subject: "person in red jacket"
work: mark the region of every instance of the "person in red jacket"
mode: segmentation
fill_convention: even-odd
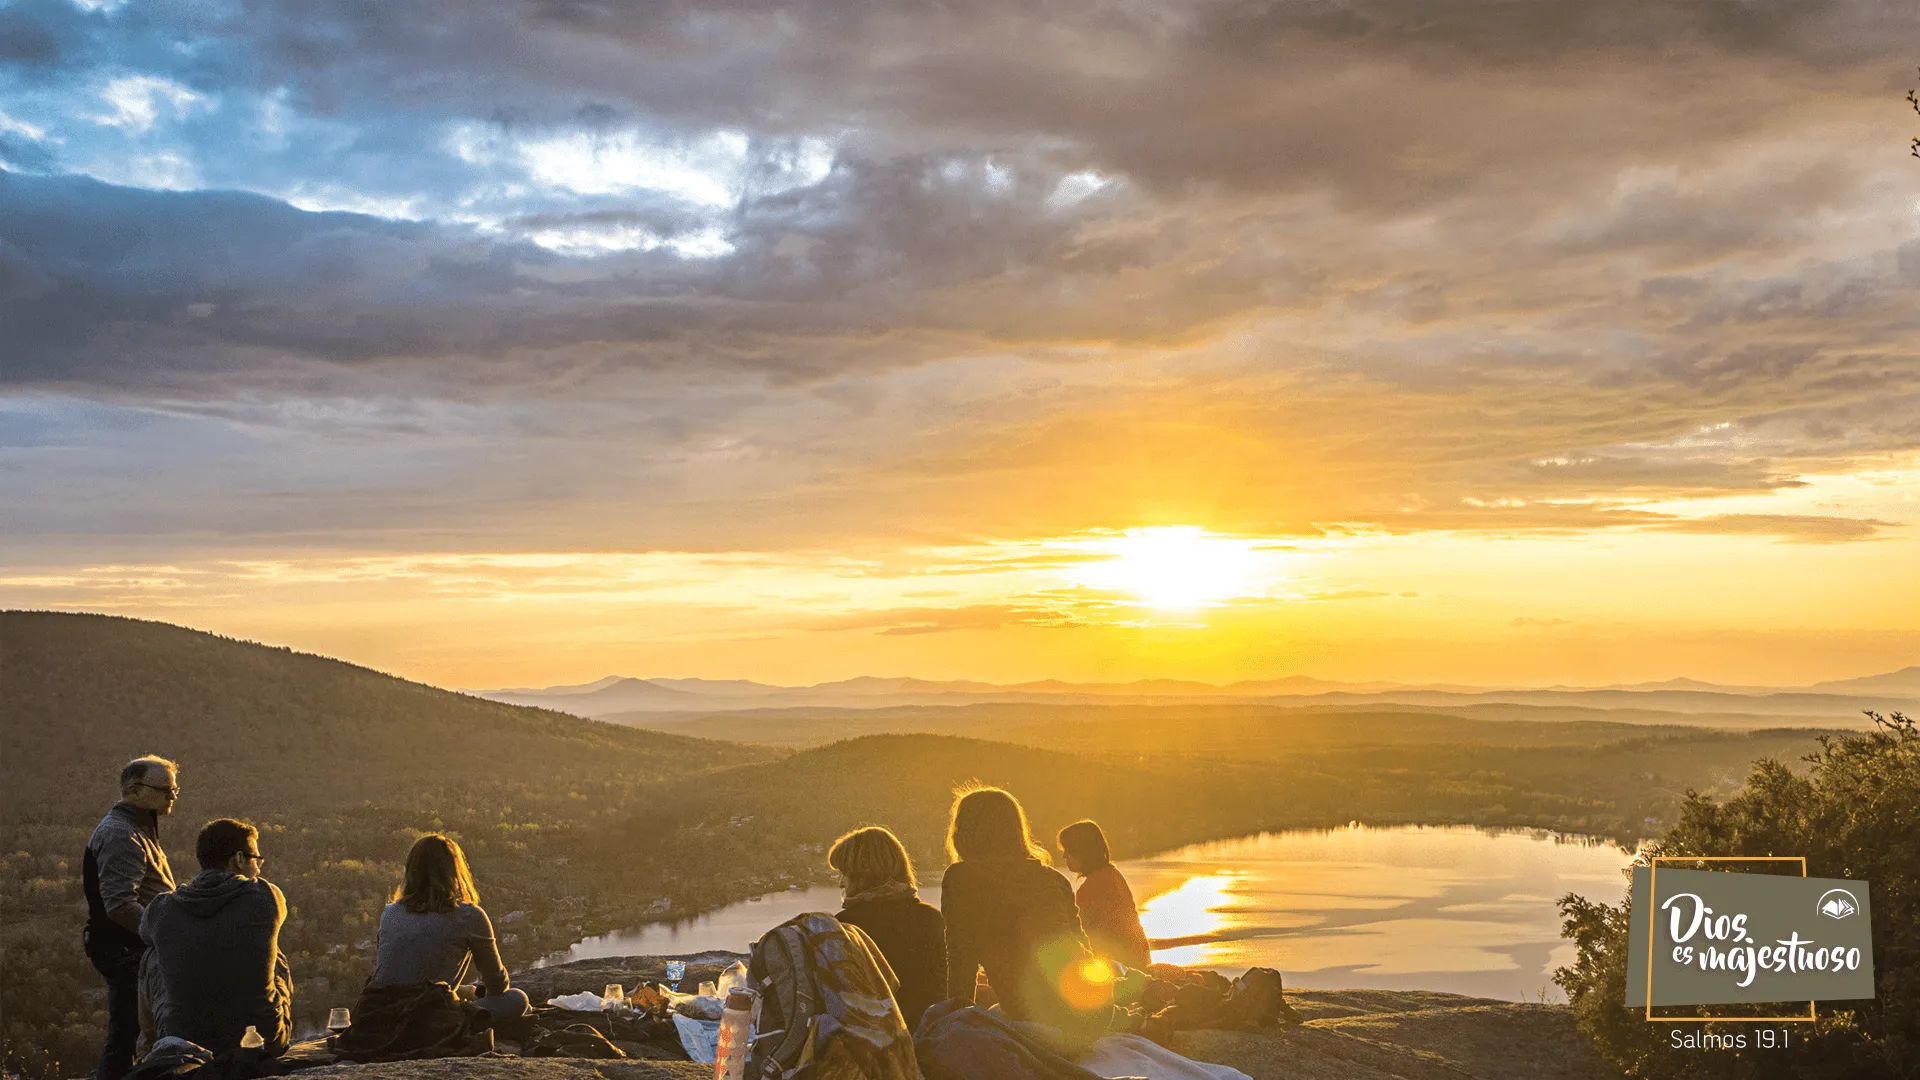
[[[1082,877],[1075,898],[1082,924],[1094,952],[1133,969],[1145,969],[1150,962],[1149,943],[1138,916],[1133,894],[1124,876],[1111,862],[1109,845],[1098,823],[1083,819],[1059,831],[1057,839],[1068,869]]]

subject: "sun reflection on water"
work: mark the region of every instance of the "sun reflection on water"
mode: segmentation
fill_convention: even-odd
[[[1141,908],[1141,923],[1150,939],[1182,938],[1210,934],[1224,928],[1227,923],[1226,910],[1233,900],[1233,885],[1243,875],[1231,872],[1192,876],[1175,889],[1150,898]]]
[[[1255,965],[1281,969],[1295,985],[1439,989],[1519,1000],[1550,993],[1552,970],[1566,960],[1554,898],[1568,891],[1611,898],[1632,854],[1600,842],[1562,841],[1544,834],[1451,827],[1355,827],[1270,834],[1198,845],[1122,865],[1140,899],[1142,922],[1157,962],[1211,967],[1231,974]]]
[[[1244,875],[1235,871],[1191,876],[1174,889],[1152,897],[1140,908],[1141,923],[1149,939],[1168,943],[1152,950],[1152,957],[1157,963],[1196,964],[1205,962],[1211,939],[1234,925],[1233,912],[1241,899],[1234,888]]]

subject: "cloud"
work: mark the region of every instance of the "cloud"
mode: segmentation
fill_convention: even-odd
[[[1298,599],[1313,602],[1385,598],[1396,595],[1378,590],[1358,589],[1340,589],[1312,592],[1302,595]]]
[[[992,0],[912,13],[828,0],[781,12],[705,2],[636,8],[588,0],[526,6],[258,4],[245,15],[187,1],[117,7],[22,0],[0,12],[0,263],[0,321],[17,332],[0,368],[0,392],[74,416],[145,416],[147,427],[99,455],[16,449],[75,482],[171,464],[219,471],[247,491],[278,491],[271,512],[193,488],[207,513],[235,530],[416,530],[453,516],[488,537],[534,530],[464,503],[539,512],[539,529],[706,544],[746,520],[797,545],[832,535],[1055,535],[1091,526],[1202,520],[1272,536],[1353,530],[1724,529],[1808,539],[1878,536],[1872,515],[1694,513],[1670,522],[1649,500],[1791,494],[1809,475],[1920,447],[1920,231],[1904,137],[1881,120],[1920,10],[1887,0],[1563,4],[1362,0],[1153,2],[1043,9]],[[0,495],[32,493],[40,520],[110,530],[111,512],[60,508],[20,471],[0,473]],[[156,479],[151,504],[122,504],[123,519],[175,530],[185,479]],[[306,462],[321,447],[357,447],[337,470]],[[613,514],[622,500],[651,500],[661,514]]]
[[[1719,514],[1664,522],[1652,527],[1659,531],[1696,534],[1773,536],[1791,542],[1818,544],[1844,543],[1875,538],[1885,529],[1898,527],[1895,522],[1832,516],[1761,514]]]
[[[878,630],[881,636],[895,637],[977,630],[994,630],[1010,627],[1068,628],[1087,624],[1083,618],[1067,611],[1003,605],[973,605],[953,608],[890,608],[818,621],[814,627],[826,630]]]
[[[164,109],[175,117],[195,106],[205,106],[206,98],[169,79],[148,75],[117,77],[109,81],[98,96],[112,111],[92,117],[95,123],[115,127],[132,134],[150,132]]]

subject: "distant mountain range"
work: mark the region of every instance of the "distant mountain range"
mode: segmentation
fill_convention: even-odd
[[[1729,686],[1688,679],[1596,687],[1482,687],[1444,684],[1346,683],[1301,676],[1218,685],[1194,681],[1164,679],[1117,683],[1074,683],[1051,680],[1002,685],[968,680],[943,681],[867,676],[806,686],[784,686],[750,681],[610,676],[590,683],[550,687],[476,691],[478,696],[512,704],[529,705],[595,718],[635,713],[707,713],[786,708],[857,709],[976,704],[1096,704],[1169,705],[1231,701],[1284,705],[1323,706],[1395,704],[1446,708],[1505,704],[1771,717],[1856,716],[1861,709],[1913,710],[1920,705],[1920,664],[1885,674],[1792,687]]]

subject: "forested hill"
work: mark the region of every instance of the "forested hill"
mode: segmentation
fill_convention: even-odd
[[[365,977],[375,919],[414,837],[438,829],[458,835],[471,857],[490,910],[525,914],[503,929],[508,955],[522,960],[573,940],[594,907],[644,910],[650,898],[611,896],[634,888],[570,857],[582,837],[631,814],[637,798],[664,782],[691,782],[726,766],[765,760],[770,752],[733,744],[639,730],[442,691],[341,662],[162,624],[94,615],[6,612],[0,614],[0,950],[10,977],[0,983],[0,1053],[28,1075],[79,1075],[100,1039],[99,982],[81,952],[81,855],[88,832],[117,796],[117,770],[128,759],[151,751],[180,761],[181,799],[161,830],[178,878],[192,876],[192,841],[201,823],[219,816],[237,816],[262,827],[267,877],[285,889],[292,910],[282,940],[296,974],[302,1016],[348,1001]],[[668,896],[676,906],[696,907],[739,885],[715,867],[711,875],[689,874]]]
[[[446,794],[477,784],[500,794],[537,782],[523,797],[536,800],[598,798],[613,788],[753,760],[763,754],[729,743],[650,732],[448,692],[328,658],[230,639],[166,624],[99,615],[0,612],[0,705],[5,711],[5,754],[0,759],[0,816],[12,822],[70,822],[110,803],[119,764],[142,753],[153,752],[181,761],[181,818],[296,813],[389,800],[412,789]],[[552,791],[555,776],[577,777],[577,784]]]

